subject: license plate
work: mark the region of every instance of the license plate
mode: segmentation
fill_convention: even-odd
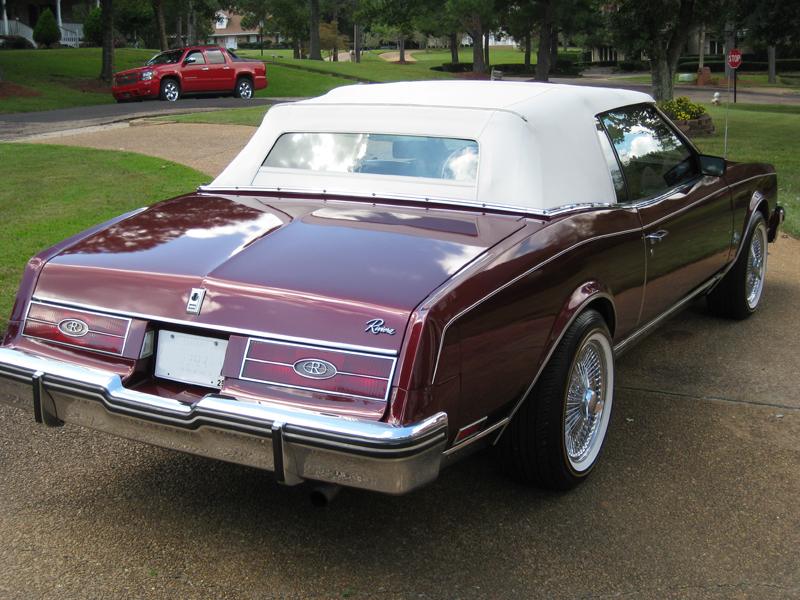
[[[159,332],[156,358],[155,373],[156,377],[208,387],[220,388],[222,384],[221,372],[224,360],[228,342],[223,340],[163,330]]]

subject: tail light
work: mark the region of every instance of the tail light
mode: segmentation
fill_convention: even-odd
[[[387,401],[396,358],[349,351],[326,350],[310,346],[255,339],[250,338],[239,378],[257,382],[300,389]]]
[[[98,313],[54,306],[33,301],[29,307],[23,331],[24,336],[69,346],[118,355],[122,354],[130,325],[130,319],[109,316]]]

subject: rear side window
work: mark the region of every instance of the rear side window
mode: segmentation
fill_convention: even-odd
[[[666,193],[670,188],[699,176],[699,169],[693,152],[683,143],[655,110],[646,106],[635,106],[620,109],[601,115],[602,122],[614,147],[626,179],[631,200],[637,200]]]
[[[451,138],[359,133],[323,133],[299,132],[280,135],[262,165],[266,167],[301,169],[315,171],[364,173],[454,180],[473,183],[477,177],[479,150],[477,141]]]
[[[206,56],[207,54],[209,64],[221,64],[225,63],[225,58],[221,50],[206,50]]]

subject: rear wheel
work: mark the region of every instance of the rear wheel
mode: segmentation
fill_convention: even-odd
[[[766,272],[768,235],[765,221],[762,213],[757,213],[754,219],[735,264],[716,287],[707,296],[707,305],[713,314],[727,318],[744,319],[753,314],[758,307],[763,290]]]
[[[595,465],[604,441],[612,408],[614,381],[614,360],[611,338],[603,318],[593,309],[581,314],[570,326],[545,367],[532,393],[513,418],[501,441],[501,448],[506,462],[514,474],[524,482],[546,489],[566,490],[575,487],[587,477]]]
[[[251,83],[248,79],[244,78],[237,79],[235,90],[235,94],[236,98],[249,99],[253,96],[253,87]]]
[[[165,101],[173,102],[177,101],[180,97],[181,90],[178,82],[172,79],[166,79],[161,82],[159,96],[160,100]]]

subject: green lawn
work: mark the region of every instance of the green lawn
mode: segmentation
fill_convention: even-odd
[[[110,86],[105,86],[97,80],[101,66],[100,48],[84,49],[30,50],[8,50],[0,52],[0,62],[5,80],[39,92],[41,97],[0,98],[0,113],[28,112],[115,103]],[[322,94],[337,86],[354,83],[354,81],[329,75],[273,65],[267,62],[268,87],[255,93],[256,97],[309,97]],[[141,66],[158,51],[152,50],[120,49],[115,52],[115,69],[119,71]],[[80,91],[88,88],[96,91]]]
[[[783,229],[795,237],[800,237],[800,106],[775,105],[731,104],[729,115],[728,148],[727,156],[729,160],[772,163],[776,168],[778,179],[778,201],[787,210],[787,218]],[[694,140],[697,146],[707,154],[723,156],[725,133],[725,106],[716,107],[708,103],[706,107],[714,122],[717,133],[716,137]]]
[[[72,147],[0,143],[0,163],[3,167],[4,183],[0,188],[0,213],[3,217],[0,227],[0,332],[4,331],[25,264],[35,254],[59,241],[115,216],[148,204],[193,190],[208,179],[206,175],[187,167],[159,159],[126,152],[114,152]]]

